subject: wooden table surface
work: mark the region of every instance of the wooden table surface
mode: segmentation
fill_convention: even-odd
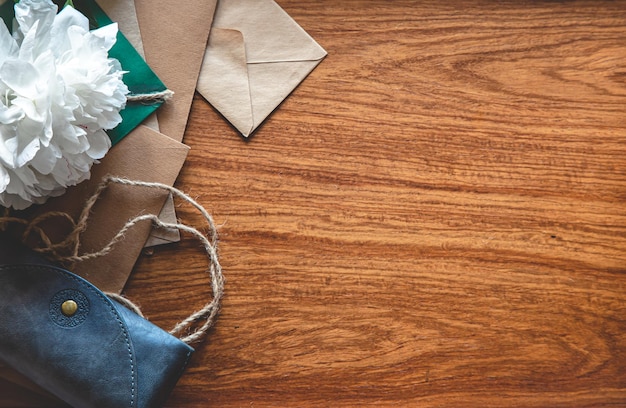
[[[402,406],[437,407],[626,407],[626,1],[505,1],[485,0],[425,1],[346,1],[278,0],[279,4],[328,51],[329,55],[247,142],[209,104],[196,96],[184,141],[193,149],[176,185],[204,204],[220,226],[221,259],[227,281],[222,313],[174,391],[166,407],[297,407]],[[150,319],[165,328],[203,304],[209,293],[202,251],[192,237],[141,256],[125,293],[139,302]],[[2,406],[39,406],[17,390],[2,392]],[[193,210],[181,205],[179,216],[191,224],[202,222]]]

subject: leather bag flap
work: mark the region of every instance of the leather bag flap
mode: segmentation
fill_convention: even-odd
[[[82,407],[154,407],[164,402],[180,376],[193,350],[186,344],[112,300],[84,279],[61,268],[44,264],[18,264],[0,265],[0,358],[41,386],[73,406]],[[76,310],[71,313],[72,307],[75,303]]]

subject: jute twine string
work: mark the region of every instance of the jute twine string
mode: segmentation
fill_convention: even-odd
[[[174,94],[174,92],[168,89],[161,92],[150,93],[140,94],[131,94],[127,95],[127,102],[141,102],[147,104],[162,103],[170,99]]]
[[[196,201],[181,191],[173,187],[160,183],[138,181],[109,176],[104,179],[86,202],[76,223],[68,214],[61,212],[52,212],[46,213],[30,221],[9,216],[7,211],[0,219],[0,227],[10,223],[22,224],[26,227],[22,237],[24,241],[34,233],[41,239],[42,247],[34,249],[39,252],[46,253],[57,261],[74,263],[97,258],[106,255],[112,251],[117,243],[123,239],[128,231],[141,222],[149,221],[158,228],[176,229],[192,235],[201,242],[209,259],[209,272],[213,297],[206,305],[178,323],[169,331],[173,335],[178,335],[195,327],[197,328],[180,339],[184,342],[190,344],[201,340],[214,323],[219,310],[220,303],[224,292],[224,279],[221,266],[218,259],[217,245],[218,241],[217,229],[211,215]],[[80,235],[86,229],[89,216],[93,207],[102,193],[112,183],[131,186],[160,189],[166,191],[190,204],[200,212],[206,221],[209,227],[208,237],[195,228],[181,223],[171,223],[163,222],[155,214],[146,214],[137,216],[129,220],[120,230],[103,248],[96,252],[80,254]],[[58,243],[52,243],[40,226],[42,222],[55,217],[60,217],[74,227],[64,240]],[[133,302],[122,296],[115,294],[107,293],[107,295],[142,316],[141,310]],[[69,249],[70,255],[63,255],[60,251]]]

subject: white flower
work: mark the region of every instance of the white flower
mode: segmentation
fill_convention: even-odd
[[[5,25],[0,22],[0,205],[22,210],[34,203],[43,203],[48,197],[61,195],[66,188],[89,178],[91,166],[105,155],[112,144],[104,130],[113,128],[121,122],[120,111],[125,106],[128,89],[122,80],[123,72],[118,61],[108,57],[108,52],[115,42],[118,28],[115,23],[90,32],[88,19],[72,7],[66,7],[59,13],[51,0],[22,0],[15,5],[16,28],[12,37]]]

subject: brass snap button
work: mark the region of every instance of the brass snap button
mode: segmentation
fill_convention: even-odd
[[[65,289],[58,292],[51,298],[49,306],[49,315],[53,322],[62,327],[71,328],[79,326],[86,320],[90,310],[90,304],[88,298],[81,291],[74,289]]]
[[[78,306],[76,302],[75,301],[70,299],[62,303],[61,308],[62,313],[66,316],[69,317],[73,316],[77,311],[78,310]]]

